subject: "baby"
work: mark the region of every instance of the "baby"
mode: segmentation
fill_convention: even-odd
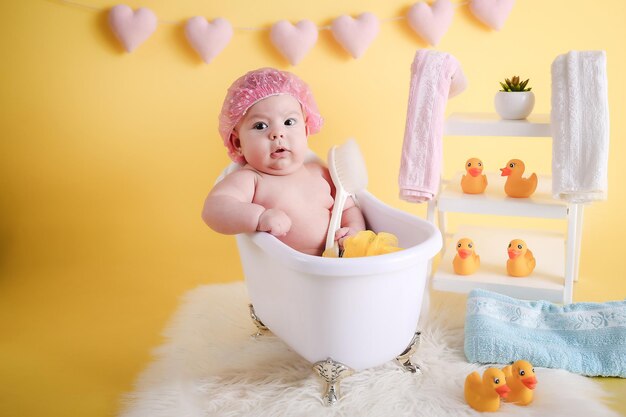
[[[308,136],[319,131],[323,122],[311,92],[306,84],[294,74],[270,68],[264,68],[249,72],[234,82],[227,92],[219,119],[219,131],[230,157],[243,167],[229,174],[212,189],[205,201],[202,217],[208,226],[219,233],[234,234],[261,231],[271,233],[293,249],[312,255],[321,255],[324,250],[335,192],[328,170],[317,162],[307,162]],[[365,229],[364,217],[352,200],[348,199],[342,214],[342,226],[334,236],[338,241]]]

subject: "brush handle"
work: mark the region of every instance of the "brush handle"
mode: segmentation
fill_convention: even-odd
[[[335,200],[329,224],[328,232],[326,242],[326,249],[328,249],[335,246],[335,239],[334,239],[336,231],[340,228],[341,224],[342,214],[347,198],[349,194],[341,187],[337,187],[336,192]],[[338,255],[338,247],[335,247],[335,254]]]

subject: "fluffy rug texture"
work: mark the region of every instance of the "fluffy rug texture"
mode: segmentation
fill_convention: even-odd
[[[138,379],[135,391],[126,396],[123,417],[282,416],[481,416],[464,402],[463,388],[466,375],[475,370],[481,372],[487,367],[468,363],[463,353],[465,296],[453,294],[438,294],[432,299],[429,317],[422,328],[421,344],[414,358],[423,371],[422,375],[407,374],[393,360],[379,367],[355,373],[341,381],[341,398],[335,406],[327,407],[321,402],[323,382],[312,370],[311,365],[271,334],[256,339],[251,337],[256,329],[249,318],[247,294],[243,283],[202,286],[188,293],[165,333],[167,342],[155,351],[155,360]],[[526,407],[503,403],[498,414],[509,416],[617,416],[604,403],[605,393],[595,380],[561,370],[536,368],[538,381],[534,402]]]

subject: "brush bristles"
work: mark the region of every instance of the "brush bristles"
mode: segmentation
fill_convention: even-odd
[[[366,188],[368,180],[367,171],[361,152],[356,142],[352,138],[344,144],[335,149],[334,159],[337,176],[342,186],[348,193],[353,194],[358,191]]]

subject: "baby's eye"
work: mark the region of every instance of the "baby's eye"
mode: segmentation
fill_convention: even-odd
[[[266,123],[262,122],[258,122],[253,125],[253,129],[258,130],[262,130],[267,128],[269,126]]]
[[[283,123],[287,126],[292,126],[296,124],[296,119],[292,118],[289,118]]]

